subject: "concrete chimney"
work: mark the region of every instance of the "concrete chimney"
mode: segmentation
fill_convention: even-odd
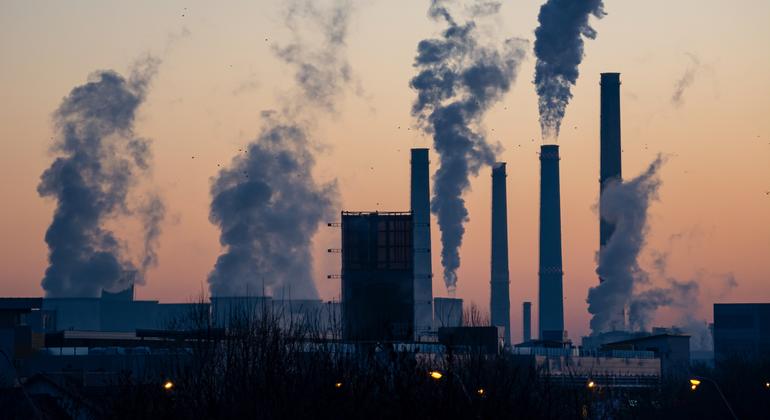
[[[562,280],[563,276],[562,264],[560,201],[559,160],[558,145],[542,145],[540,154],[541,168],[540,200],[539,277],[539,339],[544,340],[562,341],[564,337],[563,294]]]
[[[523,319],[522,339],[524,343],[531,341],[531,302],[523,302],[522,308],[523,312],[522,321]]]
[[[431,253],[430,212],[429,162],[428,149],[427,148],[411,149],[411,195],[410,200],[413,217],[413,244],[414,252],[413,256],[414,292],[414,307],[415,339],[419,340],[421,335],[427,334],[431,330],[433,323],[433,309]]]
[[[491,286],[490,303],[491,325],[504,327],[504,345],[511,345],[510,326],[509,275],[508,254],[507,202],[506,183],[506,163],[498,162],[492,167],[492,208],[491,241]]]
[[[622,181],[620,101],[620,73],[601,73],[600,90],[600,198],[600,251],[608,242],[614,231],[615,226],[601,218],[601,196],[609,182]],[[615,318],[622,321],[617,322],[612,325],[612,330],[625,330],[625,310]],[[599,282],[605,281],[600,277]]]
[[[600,118],[600,196],[609,181],[622,179],[621,162],[621,140],[620,105],[620,73],[601,73]],[[600,248],[605,246],[614,231],[614,226],[604,221],[600,215]]]

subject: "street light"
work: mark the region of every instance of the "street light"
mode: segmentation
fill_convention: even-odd
[[[701,383],[701,381],[705,381],[713,384],[725,405],[733,418],[737,420],[737,417],[726,398],[722,392],[718,384],[713,380],[709,378],[701,376],[697,376],[690,379],[689,381],[691,385],[691,390],[695,391]],[[770,387],[770,384],[766,383],[766,387]]]
[[[333,385],[338,389],[341,388],[343,384],[341,383],[343,382],[337,382]]]
[[[168,380],[163,384],[163,386],[164,390],[169,391],[174,388],[174,384],[172,381]]]
[[[437,371],[430,371],[429,374],[430,377],[436,380],[440,380],[443,376],[443,375],[441,372]]]
[[[590,389],[592,389],[596,387],[596,383],[594,381],[590,380],[589,381],[587,384],[587,387]]]

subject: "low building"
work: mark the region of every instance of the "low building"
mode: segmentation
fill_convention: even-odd
[[[648,351],[654,353],[655,357],[660,359],[661,369],[664,374],[671,375],[685,374],[689,370],[690,362],[690,345],[689,347],[690,336],[681,334],[670,334],[664,333],[604,344],[602,350]]]
[[[458,298],[438,297],[434,297],[434,330],[444,327],[459,327],[463,325],[463,300]]]

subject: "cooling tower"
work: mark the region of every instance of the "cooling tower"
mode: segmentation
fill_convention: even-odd
[[[492,168],[492,202],[491,249],[490,312],[492,326],[504,326],[504,344],[509,346],[511,342],[510,331],[509,273],[508,256],[507,202],[506,183],[506,163],[498,162]]]
[[[430,331],[433,323],[433,308],[431,254],[429,184],[429,164],[428,149],[411,149],[411,209],[413,216],[413,242],[414,252],[413,256],[414,266],[414,306],[415,338],[419,340],[420,336]]]
[[[558,145],[542,145],[540,154],[541,168],[540,201],[539,276],[539,336],[541,340],[563,341],[564,337],[563,298],[562,280],[563,276],[562,264],[560,201],[559,160]]]
[[[619,73],[601,73],[600,115],[600,195],[610,180],[621,180],[622,175],[621,168],[621,139],[620,116],[620,84]],[[600,217],[600,248],[606,245],[614,230],[614,226],[606,222]]]
[[[531,302],[523,302],[522,308],[523,312],[522,321],[523,319],[522,339],[524,343],[531,341]]]

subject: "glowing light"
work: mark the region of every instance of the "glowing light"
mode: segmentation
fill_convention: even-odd
[[[441,372],[438,371],[433,371],[429,372],[430,377],[436,380],[442,379],[443,375]]]
[[[770,382],[765,382],[765,387],[768,389],[770,389]]]
[[[334,384],[335,388],[339,388],[338,389],[342,387],[343,383],[342,385],[342,382],[338,382]]]
[[[171,380],[167,381],[163,384],[163,388],[166,390],[171,390],[174,386],[174,384]]]
[[[590,388],[594,388],[596,385],[594,381],[589,381],[587,385],[589,389]]]
[[[477,394],[480,395],[484,395],[485,391],[483,388],[480,388],[477,390]]]
[[[696,386],[700,385],[701,381],[697,379],[690,379],[690,381],[691,385]]]
[[[695,391],[697,387],[697,385],[691,385],[691,390]]]

